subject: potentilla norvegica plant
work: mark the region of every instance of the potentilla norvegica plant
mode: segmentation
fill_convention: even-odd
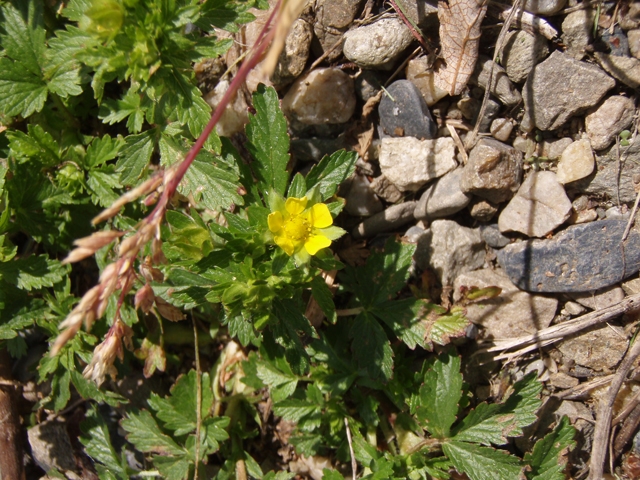
[[[253,18],[247,11],[251,5],[266,9],[267,4],[218,0],[78,0],[51,2],[29,0],[1,3],[0,112],[0,191],[3,207],[0,222],[0,344],[16,361],[45,340],[51,348],[38,359],[37,380],[43,388],[35,406],[41,420],[46,412],[63,412],[72,399],[85,399],[81,441],[100,479],[124,479],[136,476],[171,478],[293,478],[285,469],[263,473],[279,460],[259,447],[260,433],[276,422],[289,421],[295,426],[288,441],[299,455],[330,457],[324,478],[341,478],[354,459],[361,478],[450,478],[455,469],[474,479],[562,479],[565,455],[572,445],[572,427],[564,419],[527,454],[501,448],[536,420],[541,385],[531,375],[519,381],[500,402],[474,404],[462,379],[460,359],[454,350],[441,347],[464,335],[468,325],[462,304],[449,310],[429,303],[410,281],[414,246],[392,238],[361,265],[344,265],[331,250],[345,233],[335,222],[345,203],[336,195],[339,184],[355,172],[356,153],[340,151],[324,158],[305,174],[291,175],[287,127],[275,90],[260,86],[252,98],[254,111],[246,128],[246,156],[212,130],[222,110],[212,113],[195,84],[192,63],[222,54],[232,42],[215,38],[213,26],[233,32]],[[290,0],[275,12],[234,78],[223,107],[273,39],[278,45],[299,6]],[[143,376],[142,398],[128,394],[119,381],[138,377]],[[153,390],[151,377],[163,379],[171,388]],[[203,373],[200,353],[216,362]],[[115,432],[114,416],[126,434],[126,441]],[[337,292],[327,285],[337,270]],[[183,359],[194,353],[195,365]]]

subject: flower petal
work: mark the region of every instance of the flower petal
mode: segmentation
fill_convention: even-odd
[[[284,250],[287,255],[291,256],[294,252],[295,246],[291,239],[286,236],[282,235],[274,236],[274,240],[277,245]]]
[[[310,219],[312,227],[319,228],[323,228],[328,227],[333,224],[333,219],[329,210],[326,204],[322,203],[320,203],[313,205],[310,210]]]
[[[287,212],[291,215],[298,215],[304,211],[306,207],[308,201],[306,196],[300,198],[291,197],[286,200],[285,204],[285,208]]]
[[[268,214],[268,226],[270,231],[274,233],[278,232],[282,229],[284,221],[282,213],[278,211]]]
[[[318,251],[331,245],[331,241],[323,235],[310,235],[306,241],[304,245],[307,252],[311,255],[315,255]]]

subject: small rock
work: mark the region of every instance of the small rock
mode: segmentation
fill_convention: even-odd
[[[640,278],[634,278],[636,279],[631,279],[624,282],[621,285],[624,291],[627,295],[634,295],[640,293]]]
[[[448,95],[448,92],[436,86],[434,82],[434,72],[429,63],[428,57],[419,57],[409,61],[405,72],[407,80],[411,81],[420,91],[428,106],[432,106],[440,100]]]
[[[414,256],[417,266],[422,269],[430,268],[434,271],[444,286],[451,285],[454,279],[460,274],[474,270],[483,266],[485,259],[485,252],[484,243],[478,230],[461,226],[454,221],[446,220],[434,220],[427,231],[419,240]]]
[[[454,284],[454,302],[461,298],[460,287],[474,287],[483,288],[494,286],[501,288],[501,295],[475,304],[466,305],[466,317],[473,322],[483,326],[487,337],[498,339],[513,338],[534,333],[545,327],[549,326],[555,315],[557,307],[557,299],[538,295],[533,295],[518,289],[509,279],[501,269],[484,269],[460,275],[456,278]]]
[[[630,212],[627,209],[625,204],[621,207],[615,206],[607,209],[605,213],[605,218],[610,219],[623,219],[628,220],[630,216]]]
[[[497,118],[491,123],[490,130],[491,135],[498,141],[505,142],[509,139],[513,129],[514,125],[510,120],[503,118]]]
[[[343,149],[347,147],[347,143],[343,135],[337,138],[296,138],[291,140],[291,151],[297,160],[308,162],[318,162],[326,155],[330,155],[338,150]]]
[[[417,226],[412,226],[404,233],[403,239],[411,243],[416,244],[421,236],[425,234],[426,230]]]
[[[346,198],[346,210],[350,215],[357,216],[370,216],[383,210],[384,207],[371,188],[370,183],[366,176],[356,174],[350,183],[349,193]]]
[[[551,15],[559,11],[563,8],[566,3],[566,0],[525,0],[523,7],[524,10],[531,13],[539,15]]]
[[[576,302],[571,301],[567,301],[565,304],[564,309],[566,313],[572,316],[576,316],[581,315],[585,312],[586,312],[586,308],[580,304]]]
[[[362,0],[318,0],[315,4],[315,14],[316,20],[314,26],[314,31],[318,42],[314,46],[314,50],[318,57],[326,53],[326,61],[332,62],[342,55],[343,51],[342,44],[342,37],[352,23],[358,13],[363,2]]]
[[[370,237],[380,233],[392,231],[410,222],[415,221],[413,214],[416,204],[415,200],[392,206],[360,223],[352,232],[352,236],[357,239]]]
[[[571,143],[563,152],[558,163],[557,174],[557,180],[562,184],[566,184],[586,177],[592,173],[595,166],[595,162],[593,153],[591,149],[590,140],[584,139]]]
[[[428,220],[446,217],[454,214],[466,207],[472,198],[461,191],[460,186],[460,181],[462,174],[462,169],[458,168],[448,173],[430,185],[420,198],[417,204],[414,214],[417,220]]]
[[[505,70],[488,57],[480,56],[476,64],[475,70],[470,79],[471,83],[479,86],[485,90],[489,82],[489,75],[492,64],[493,66],[493,72],[492,76],[493,80],[491,84],[491,94],[495,95],[504,105],[511,106],[521,103],[522,98],[518,90],[514,87]]]
[[[562,154],[567,147],[573,143],[573,139],[566,137],[561,138],[553,140],[545,140],[540,144],[539,157],[544,157],[552,160],[560,158]]]
[[[413,137],[404,137],[400,138],[382,138],[379,161],[382,172],[396,187],[403,191],[415,191],[432,179],[440,177],[456,167],[454,140],[448,137],[443,137],[433,140],[419,140]]]
[[[598,103],[608,91],[615,86],[615,81],[603,72],[597,66],[578,61],[556,50],[544,61],[533,68],[523,88],[523,95],[525,107],[525,116],[530,124],[542,130],[553,130],[561,126],[572,116]]]
[[[566,363],[571,360],[577,364],[599,372],[606,371],[613,368],[619,363],[627,349],[628,345],[628,341],[623,329],[619,327],[610,325],[599,325],[586,331],[581,332],[568,337],[558,346],[558,350],[562,353]]]
[[[494,224],[481,225],[480,228],[481,235],[483,239],[490,247],[495,248],[502,248],[511,243],[510,238],[506,237],[501,233],[497,224],[493,223]]]
[[[392,204],[399,202],[402,198],[403,194],[393,183],[388,180],[386,176],[381,175],[373,179],[371,186],[372,190],[381,198]]]
[[[52,469],[63,471],[69,470],[73,472],[76,468],[76,461],[74,456],[70,438],[64,424],[55,420],[41,423],[28,429],[28,438],[34,460],[43,470],[48,471]]]
[[[477,117],[481,106],[480,101],[472,97],[464,97],[457,102],[457,107],[461,112],[463,117],[468,120],[472,120]]]
[[[609,54],[605,54],[600,52],[595,52],[595,56],[602,68],[612,75],[613,77],[630,87],[635,89],[640,88],[640,60],[632,57],[622,57]]]
[[[618,24],[615,24],[613,33],[609,28],[603,29],[601,36],[601,40],[608,48],[611,54],[617,56],[624,56],[628,57],[630,55],[628,39]]]
[[[635,112],[635,108],[634,101],[628,97],[620,96],[611,96],[604,101],[595,111],[587,115],[585,119],[585,129],[594,150],[601,150],[610,146],[613,142],[616,135],[631,125]]]
[[[617,201],[619,195],[620,202],[625,203],[633,202],[637,195],[635,187],[639,184],[640,172],[640,136],[637,136],[629,147],[625,147],[625,162],[620,162],[618,151],[615,145],[608,150],[603,151],[596,159],[597,168],[594,173],[583,180],[571,184],[570,190],[599,196]]]
[[[632,229],[623,247],[620,243],[627,222],[623,220],[605,220],[585,224],[570,226],[552,239],[523,241],[509,245],[498,252],[498,261],[513,282],[523,290],[539,292],[581,292],[597,290],[615,284],[640,271],[640,234]]]
[[[244,128],[248,121],[248,106],[243,95],[236,94],[227,106],[222,116],[216,125],[216,132],[221,136],[231,137],[237,133],[244,132]],[[206,95],[205,100],[214,110],[218,105],[229,88],[230,84],[228,80],[221,80],[212,91]]]
[[[417,0],[397,0],[397,3],[400,7],[402,11],[413,24],[421,28],[423,32],[428,31],[431,29],[425,27],[433,26],[437,24],[437,2],[434,0],[429,1]]]
[[[486,103],[483,117],[480,122],[479,127],[479,131],[483,133],[487,133],[489,132],[492,121],[498,113],[501,107],[499,103],[489,98]],[[471,122],[475,124],[477,120],[477,116],[474,116]]]
[[[622,13],[618,18],[619,22],[621,28],[626,31],[640,28],[640,2],[632,0],[628,2],[628,9],[621,9]]]
[[[544,237],[569,218],[572,208],[571,202],[553,172],[545,171],[537,172],[531,171],[514,197],[500,214],[498,222],[501,232],[516,231],[535,237]]]
[[[497,212],[498,210],[497,206],[485,200],[479,198],[475,198],[470,205],[469,211],[471,216],[475,219],[482,222],[487,222],[491,220]]]
[[[380,123],[386,134],[395,137],[411,136],[420,139],[431,139],[435,137],[436,131],[436,125],[432,118],[427,105],[417,88],[409,80],[398,80],[390,85],[382,97],[378,110],[380,117]]]
[[[525,81],[532,68],[547,56],[549,52],[546,38],[540,35],[533,35],[523,30],[509,32],[505,40],[505,44],[502,51],[502,60],[506,72],[510,80],[515,83],[521,83]]]
[[[616,304],[622,301],[625,297],[624,290],[615,284],[614,286],[593,292],[584,292],[570,293],[569,296],[582,305],[593,310],[599,310]]]
[[[640,59],[640,29],[628,30],[627,35],[629,46],[630,52],[635,58]]]
[[[561,372],[557,372],[550,375],[549,384],[554,387],[560,389],[565,389],[572,388],[576,386],[580,383],[578,379],[571,376],[565,373]]]
[[[347,74],[336,68],[323,68],[312,71],[296,80],[282,100],[282,108],[286,115],[292,117],[297,121],[307,125],[338,124],[348,122],[355,110],[356,101],[352,79]]]
[[[346,58],[364,68],[391,69],[394,63],[414,39],[412,33],[402,20],[395,18],[384,18],[368,25],[361,26],[347,32],[344,36],[343,52]]]
[[[588,209],[577,212],[573,212],[568,222],[568,223],[573,224],[578,224],[591,222],[597,220],[598,215],[595,209]]]
[[[492,139],[485,138],[480,140],[470,152],[468,161],[464,168],[460,186],[463,192],[484,198],[494,203],[500,203],[510,198],[520,185],[522,169],[522,153],[507,145]]]
[[[562,41],[567,47],[567,53],[577,60],[584,58],[586,49],[592,41],[592,35],[595,17],[596,17],[596,10],[587,8],[571,12],[566,16],[562,23]]]
[[[371,70],[361,70],[359,74],[356,77],[354,81],[355,90],[358,97],[365,102],[376,95],[380,91],[382,83],[377,73]]]
[[[303,71],[306,65],[309,55],[310,47],[313,36],[313,28],[309,23],[300,18],[293,23],[289,32],[286,38],[284,47],[280,55],[275,69],[270,79],[276,88],[283,86],[297,78]]]

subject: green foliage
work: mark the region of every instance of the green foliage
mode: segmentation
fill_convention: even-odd
[[[284,211],[284,195],[326,203],[334,220],[345,206],[337,187],[355,172],[356,153],[341,151],[328,155],[303,175],[290,164],[287,124],[274,89],[260,86],[253,96],[253,113],[246,128],[248,155],[241,155],[229,140],[211,134],[185,174],[150,245],[143,245],[136,259],[131,295],[110,294],[101,318],[85,318],[89,331],[79,330],[54,357],[44,350],[59,336],[62,323],[118,257],[118,244],[105,245],[73,268],[61,261],[72,248],[73,241],[95,233],[89,220],[162,170],[181,163],[206,125],[211,112],[195,82],[193,63],[225,52],[233,42],[216,38],[213,27],[234,31],[254,17],[247,10],[267,3],[225,0],[73,0],[66,2],[25,1],[2,2],[0,25],[0,119],[6,128],[0,134],[0,346],[19,359],[38,341],[43,353],[36,371],[46,393],[35,408],[59,412],[80,398],[88,404],[80,439],[101,480],[157,475],[169,479],[193,478],[197,467],[200,478],[234,479],[240,464],[251,477],[280,480],[294,477],[289,472],[263,472],[254,442],[267,431],[264,401],[267,396],[274,416],[294,424],[289,441],[299,455],[328,455],[343,463],[350,462],[346,418],[363,478],[451,478],[454,469],[472,479],[561,478],[565,453],[572,447],[573,430],[565,419],[524,456],[504,447],[535,421],[541,386],[531,375],[515,383],[501,403],[472,403],[461,373],[462,361],[450,348],[438,357],[427,353],[463,336],[469,324],[461,307],[446,309],[430,303],[411,291],[413,247],[390,237],[383,248],[372,253],[364,266],[344,266],[327,247],[300,265],[275,243],[268,215]],[[116,321],[130,329],[102,365],[105,375],[143,383],[134,396],[115,381],[97,385],[82,374],[105,354],[106,342],[96,348]],[[125,243],[153,209],[153,196],[122,207],[105,228],[123,231]],[[203,356],[215,363],[209,373],[192,370],[190,349],[196,344]],[[326,283],[323,273],[338,269],[337,291]],[[326,468],[325,479],[344,478],[337,472]]]

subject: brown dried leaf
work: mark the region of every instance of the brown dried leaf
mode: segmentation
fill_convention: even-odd
[[[439,0],[438,5],[438,17],[440,22],[441,56],[445,59],[446,66],[442,66],[436,71],[434,81],[436,86],[446,91],[453,96],[461,93],[474,70],[478,54],[478,48],[480,37],[480,27],[487,8],[487,0]]]

